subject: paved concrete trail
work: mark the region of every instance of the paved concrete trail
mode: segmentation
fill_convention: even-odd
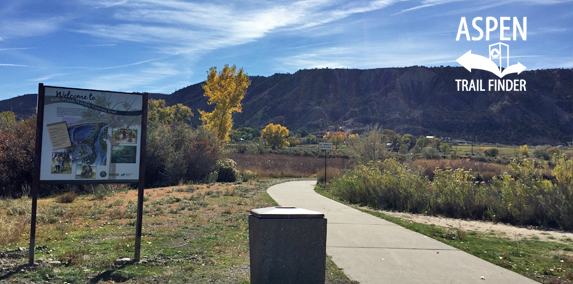
[[[270,196],[282,206],[294,206],[324,213],[327,220],[327,254],[331,256],[336,264],[352,279],[364,284],[369,283],[511,283],[538,283],[530,279],[485,261],[445,244],[394,224],[333,201],[314,192],[315,181],[296,181],[275,185],[268,189]]]

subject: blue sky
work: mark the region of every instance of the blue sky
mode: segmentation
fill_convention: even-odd
[[[527,40],[503,41],[510,46],[511,64],[519,62],[526,66],[526,70],[550,68],[573,68],[573,0],[539,0],[517,1],[490,0],[472,1],[448,0],[360,0],[350,1],[328,0],[276,1],[256,0],[236,1],[224,0],[202,1],[164,0],[1,0],[0,5],[0,100],[35,92],[39,83],[57,86],[132,92],[151,92],[168,93],[205,80],[208,67],[216,66],[220,69],[226,64],[241,66],[250,75],[270,76],[275,73],[292,73],[305,68],[354,68],[363,69],[419,65],[428,66],[460,66],[455,60],[469,50],[487,57],[489,44],[499,42],[499,28],[492,32],[490,40],[466,41],[465,36],[456,42],[461,17],[466,17],[470,35],[477,36],[478,32],[471,26],[474,17],[484,17],[479,25],[485,32],[485,17],[517,17],[520,21],[527,16]],[[505,26],[513,27],[510,20]]]

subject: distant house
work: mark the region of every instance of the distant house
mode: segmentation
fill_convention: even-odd
[[[433,140],[439,140],[439,139],[433,136],[426,136],[426,139]]]

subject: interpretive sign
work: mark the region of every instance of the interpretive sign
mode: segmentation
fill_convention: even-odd
[[[144,187],[147,114],[147,94],[124,93],[46,86],[39,84],[38,97],[35,158],[33,180],[31,193],[32,199],[29,265],[34,265],[38,189],[41,183],[65,184],[70,183],[138,183],[138,197],[134,259],[139,262],[142,228]]]
[[[333,143],[325,142],[320,142],[319,145],[318,149],[321,150],[333,150]]]
[[[44,105],[43,120],[44,133],[48,133],[42,137],[42,149],[40,173],[40,181],[53,181],[57,182],[70,181],[92,182],[96,183],[105,182],[137,182],[139,178],[140,162],[143,95],[139,94],[89,90],[44,86]]]

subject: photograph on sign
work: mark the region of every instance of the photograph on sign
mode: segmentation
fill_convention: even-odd
[[[42,154],[40,172],[40,181],[70,181],[99,182],[112,180],[135,181],[139,178],[139,161],[141,145],[141,133],[143,97],[138,94],[122,93],[54,87],[45,86],[43,125],[45,135],[42,138]]]

